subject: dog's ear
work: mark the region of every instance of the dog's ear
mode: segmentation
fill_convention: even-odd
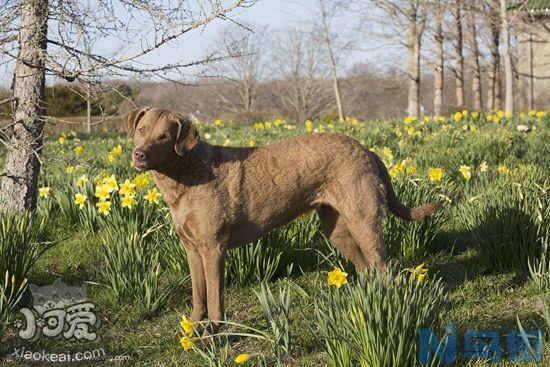
[[[128,137],[131,138],[134,136],[137,125],[140,120],[143,116],[151,107],[145,107],[141,108],[135,109],[127,113],[124,118],[125,122],[125,127],[128,134]]]
[[[177,131],[175,147],[175,150],[178,155],[183,156],[186,152],[190,150],[198,143],[199,137],[198,131],[196,127],[192,122],[185,118],[179,116],[175,119],[178,126]]]

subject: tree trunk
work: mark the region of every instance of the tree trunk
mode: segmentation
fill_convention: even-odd
[[[505,82],[505,104],[504,111],[507,113],[514,113],[514,78],[512,60],[510,41],[510,36],[509,23],[507,15],[507,7],[506,0],[500,0],[501,29],[503,38],[503,56],[504,60]]]
[[[409,26],[407,37],[407,47],[409,59],[409,78],[408,101],[408,114],[411,116],[420,116],[420,60],[421,38],[417,25],[417,10],[413,0],[409,0],[408,16]]]
[[[453,14],[455,22],[455,63],[454,74],[455,72],[456,104],[459,108],[465,106],[464,93],[464,67],[463,44],[462,15],[462,0],[456,0],[453,9]]]
[[[469,0],[468,2],[467,17],[468,39],[471,55],[472,82],[473,102],[473,108],[478,111],[481,111],[482,107],[481,73],[479,58],[479,53],[477,41],[477,35],[475,19],[476,5],[476,0]]]
[[[326,11],[324,0],[319,0],[321,10],[323,39],[327,53],[329,62],[329,66],[331,70],[332,82],[338,113],[339,121],[342,122],[345,120],[345,115],[342,102],[337,72],[337,67],[331,42],[330,33]]]
[[[27,210],[32,210],[36,207],[38,178],[41,164],[38,156],[41,150],[43,137],[43,117],[45,112],[44,101],[45,80],[46,38],[48,15],[48,0],[26,0],[21,2],[21,22],[18,39],[19,45],[19,52],[15,68],[13,91],[14,104],[13,123],[10,132],[10,136],[6,150],[6,156],[0,189],[0,211],[12,211],[21,212]]]
[[[496,80],[500,78],[500,57],[499,50],[500,32],[498,23],[496,22],[494,14],[485,14],[488,19],[487,24],[490,30],[491,38],[489,46],[490,50],[490,59],[488,67],[488,80],[487,103],[487,109],[491,111],[496,109],[500,109],[500,102],[496,103],[500,98],[500,82]]]
[[[443,96],[444,70],[443,30],[442,25],[442,6],[440,1],[435,1],[435,28],[434,32],[435,52],[434,85],[434,116],[439,118],[442,114],[443,104],[442,100]]]
[[[86,96],[87,120],[87,133],[90,134],[91,132],[91,100],[90,85],[87,85],[86,92]]]

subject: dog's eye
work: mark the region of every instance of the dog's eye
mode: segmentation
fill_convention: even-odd
[[[170,140],[170,136],[167,134],[163,134],[161,137],[161,139],[166,140]]]

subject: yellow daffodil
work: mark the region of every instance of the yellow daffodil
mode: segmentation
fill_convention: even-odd
[[[110,213],[111,209],[111,203],[112,202],[104,200],[106,201],[101,201],[95,204],[98,209],[98,211],[100,214],[107,215]]]
[[[312,122],[310,120],[306,120],[308,121],[305,121],[306,130],[309,132],[311,132],[313,130],[312,126]]]
[[[417,168],[414,166],[411,166],[407,167],[406,171],[408,174],[415,175],[417,174]]]
[[[73,173],[74,169],[74,166],[67,166],[66,169],[66,173],[69,174]]]
[[[73,150],[76,155],[80,155],[82,154],[84,149],[83,148],[82,146],[75,146],[73,149]]]
[[[237,356],[234,360],[237,364],[241,364],[246,362],[250,359],[250,355],[245,353]]]
[[[220,119],[216,119],[214,122],[215,126],[221,126],[222,124],[222,120]]]
[[[119,143],[119,145],[115,146],[111,151],[112,154],[117,155],[121,155],[122,153],[122,147]]]
[[[79,193],[76,193],[75,195],[75,199],[74,201],[79,207],[81,209],[83,208],[87,199],[87,196]]]
[[[255,147],[256,145],[256,141],[253,139],[249,139],[248,145],[251,147]]]
[[[87,177],[84,175],[82,175],[77,179],[76,184],[77,186],[83,188],[87,185],[88,181]]]
[[[488,165],[486,161],[485,161],[481,163],[479,167],[479,171],[484,173],[488,171]]]
[[[506,165],[499,165],[497,169],[498,173],[503,174],[505,174],[509,172],[509,170]]]
[[[124,195],[122,198],[121,202],[121,206],[124,208],[132,209],[132,208],[137,202],[134,195]]]
[[[255,129],[258,130],[262,130],[264,128],[264,124],[261,122],[257,122],[253,125],[255,125]]]
[[[417,121],[418,119],[418,117],[416,116],[407,116],[404,120],[405,124],[411,124]]]
[[[271,127],[271,123],[269,122],[265,122],[264,125],[266,129],[270,129]]]
[[[340,288],[342,285],[347,283],[347,278],[348,274],[340,269],[336,267],[333,271],[329,272],[328,271],[328,276],[327,283],[336,287],[336,288]]]
[[[97,185],[95,191],[95,196],[99,198],[102,201],[106,201],[109,196],[111,192],[105,185]]]
[[[180,338],[180,344],[184,351],[188,351],[192,349],[195,343],[195,341],[191,338],[187,336],[184,336]]]
[[[116,158],[114,154],[113,153],[109,153],[107,157],[107,161],[110,163],[114,163],[116,160]]]
[[[453,116],[454,121],[458,122],[462,120],[462,116],[463,117],[461,112],[456,112]]]
[[[104,178],[103,181],[103,186],[104,186],[109,190],[109,194],[110,193],[119,189],[116,179],[114,175],[110,175],[110,176]]]
[[[388,147],[383,147],[382,152],[386,157],[389,161],[392,161],[394,157],[393,154],[392,150]]]
[[[423,263],[413,269],[405,269],[411,273],[409,280],[411,284],[416,278],[418,284],[422,283],[425,279],[427,275],[428,271],[429,270],[425,268],[425,264]]]
[[[440,168],[430,168],[430,169],[428,172],[428,176],[430,181],[440,181],[443,179],[444,175],[444,171]]]
[[[66,140],[65,137],[61,136],[60,138],[59,136],[58,143],[62,145],[65,144]]]
[[[150,182],[150,177],[147,173],[143,173],[138,175],[134,178],[133,183],[139,188],[143,188],[147,186]]]
[[[186,316],[182,316],[182,317],[179,324],[180,327],[184,332],[186,334],[189,336],[191,336],[193,335],[195,323],[192,322],[188,320]]]
[[[149,190],[148,190],[147,194],[143,198],[149,202],[149,204],[159,204],[160,194],[156,188],[154,188]]]
[[[126,179],[120,186],[120,187],[119,191],[120,195],[125,195],[125,196],[129,195],[133,195],[135,194],[135,190],[136,184],[131,182],[129,179]]]
[[[50,189],[49,187],[43,187],[39,188],[39,196],[44,198],[48,198],[49,197]]]
[[[461,173],[465,180],[470,180],[471,178],[471,167],[465,165],[461,165],[459,169],[460,173]]]

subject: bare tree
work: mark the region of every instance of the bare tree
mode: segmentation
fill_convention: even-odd
[[[0,185],[0,210],[22,211],[34,209],[36,202],[38,175],[41,166],[40,153],[42,146],[44,118],[44,86],[47,73],[68,81],[83,80],[93,75],[124,76],[130,73],[137,73],[142,76],[155,76],[169,80],[175,78],[174,73],[181,71],[188,66],[202,64],[215,58],[211,54],[200,60],[182,60],[164,64],[149,66],[144,61],[144,57],[193,30],[202,27],[216,19],[224,19],[237,9],[254,4],[254,0],[198,0],[182,2],[145,2],[137,0],[98,0],[92,3],[54,0],[8,0],[0,16],[0,29],[1,56],[3,60],[15,62],[12,103],[13,107],[12,124],[2,130],[2,141],[6,147],[6,157]],[[113,44],[114,39],[124,46],[119,49],[86,50],[84,35],[100,40],[102,44]]]
[[[504,111],[508,113],[514,113],[514,75],[512,59],[512,53],[510,41],[510,22],[507,11],[508,5],[506,0],[499,0],[501,29],[503,40],[503,56],[504,62],[505,84],[505,98]]]
[[[427,14],[427,0],[370,0],[370,4],[374,5],[377,9],[382,11],[383,14],[378,16],[383,19],[387,18],[391,20],[392,24],[385,24],[391,27],[396,31],[396,37],[400,37],[400,44],[404,46],[407,50],[408,56],[408,106],[407,111],[409,115],[419,116],[421,112],[420,109],[420,62],[422,37],[425,29]],[[405,41],[402,40],[403,33],[406,33]]]
[[[467,7],[466,11],[467,15],[467,35],[470,52],[470,64],[472,75],[473,108],[478,111],[481,111],[483,107],[481,84],[481,71],[479,57],[479,51],[477,38],[476,19],[475,15],[478,10],[476,0],[467,0]]]
[[[278,101],[280,105],[279,109],[286,115],[291,116],[298,121],[303,121],[317,117],[319,113],[327,108],[332,99],[325,91],[326,87],[325,79],[326,61],[324,56],[323,45],[311,33],[292,28],[285,30],[274,45],[272,58],[275,62],[275,72],[273,76],[276,78]]]
[[[414,0],[408,0],[407,20],[409,24],[408,26],[407,39],[407,46],[409,58],[409,90],[408,113],[412,116],[420,116],[420,56],[422,35],[425,27],[426,19],[426,13],[425,8],[422,4],[422,1]]]
[[[435,0],[433,1],[434,17],[434,40],[435,52],[434,75],[434,116],[439,118],[442,114],[443,106],[444,71],[444,46],[443,23],[443,16],[445,11],[446,1]]]
[[[331,9],[328,9],[326,2],[331,0],[317,0],[318,2],[320,17],[321,21],[320,26],[320,32],[323,43],[326,49],[331,75],[336,105],[337,105],[338,115],[340,122],[344,121],[345,117],[338,77],[337,64],[334,52],[334,43],[333,36],[331,33],[331,21],[338,8],[342,4],[339,2],[333,2]]]
[[[502,104],[500,68],[500,54],[499,50],[501,25],[500,24],[500,14],[496,0],[485,0],[483,4],[483,9],[482,13],[484,18],[485,25],[489,33],[489,47],[490,53],[487,68],[487,78],[488,82],[487,89],[487,110],[498,110],[502,109]]]
[[[462,20],[463,0],[454,0],[453,15],[455,24],[454,27],[455,34],[454,39],[455,63],[453,71],[455,75],[455,88],[456,104],[459,108],[465,105],[464,90],[464,66],[463,43],[463,25]]]
[[[219,100],[223,106],[246,120],[252,117],[254,105],[258,97],[257,85],[259,81],[265,74],[265,51],[263,43],[266,42],[266,33],[258,30],[251,30],[256,27],[247,24],[244,28],[239,25],[230,25],[220,32],[220,37],[214,45],[214,52],[225,49],[225,53],[235,55],[235,57],[223,59],[212,64],[211,70],[223,78],[226,82],[218,88],[217,95]]]

